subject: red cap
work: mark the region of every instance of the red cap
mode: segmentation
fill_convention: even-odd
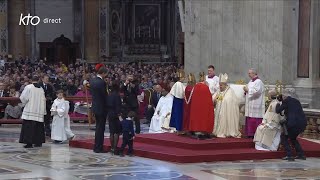
[[[100,64],[96,64],[95,69],[97,71],[99,71],[100,68],[105,66],[103,65],[105,64],[98,63]]]

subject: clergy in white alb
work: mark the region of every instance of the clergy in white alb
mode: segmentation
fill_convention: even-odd
[[[20,99],[24,107],[21,118],[23,120],[22,124],[20,137],[19,142],[27,145],[23,146],[26,148],[41,147],[45,141],[44,124],[44,116],[46,112],[45,96],[44,91],[40,86],[38,82],[39,82],[39,77],[33,75],[32,79],[32,83],[26,86],[21,94]]]
[[[280,143],[281,128],[280,121],[283,117],[279,114],[277,114],[275,110],[276,106],[279,102],[276,98],[276,91],[272,90],[273,91],[269,91],[269,97],[271,100],[271,102],[263,118],[263,120],[256,130],[255,136],[254,137],[255,147],[257,150],[276,151],[277,151]]]
[[[227,83],[228,79],[228,75],[226,74],[220,74],[219,78],[220,90],[217,91],[213,97],[214,100],[215,98],[215,118],[214,129],[213,134],[218,137],[222,138],[229,137],[235,137],[240,138],[241,134],[239,130],[239,101],[234,91]]]
[[[219,89],[219,77],[215,75],[214,69],[215,71],[215,69],[213,65],[209,65],[208,68],[208,75],[206,75],[205,80],[207,83],[209,87],[210,91],[210,92],[213,96]]]
[[[172,108],[173,102],[173,96],[165,90],[163,90],[162,94],[163,94],[158,103],[153,116],[151,120],[149,131],[149,133],[157,133],[170,132],[171,128],[169,126],[171,115]]]
[[[60,141],[62,142],[73,138],[74,136],[70,128],[70,118],[68,114],[69,110],[69,101],[66,101],[63,96],[63,91],[58,91],[57,94],[57,99],[55,99],[50,110],[51,111],[51,115],[53,115],[52,128],[51,135],[51,139],[55,141]]]
[[[245,132],[247,137],[253,137],[258,126],[262,121],[263,116],[265,112],[265,91],[263,82],[260,80],[255,69],[249,69],[248,73],[250,78],[251,78],[250,82],[244,87],[245,95],[246,95],[245,112],[246,119],[245,126]]]

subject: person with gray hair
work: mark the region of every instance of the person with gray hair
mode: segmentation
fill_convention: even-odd
[[[244,89],[246,98],[245,107],[245,114],[246,118],[245,125],[245,132],[247,137],[252,138],[254,135],[259,124],[261,124],[265,111],[264,92],[265,90],[263,82],[259,78],[255,69],[251,68],[250,68],[248,72],[248,74],[251,80],[250,81],[243,89]]]
[[[283,99],[281,105],[279,102],[276,107],[276,112],[279,113],[284,112],[286,119],[286,121],[281,122],[286,126],[287,130],[287,133],[283,134],[282,137],[282,142],[285,148],[287,155],[287,156],[283,158],[283,160],[294,161],[294,159],[299,159],[306,160],[306,158],[303,150],[297,139],[298,135],[304,131],[306,127],[307,123],[305,115],[301,104],[300,101],[292,97],[291,98],[291,94],[290,90],[286,89],[285,89],[282,95]],[[297,153],[297,157],[293,158],[291,148],[289,144],[288,139],[290,139],[290,140],[293,145],[293,146]]]

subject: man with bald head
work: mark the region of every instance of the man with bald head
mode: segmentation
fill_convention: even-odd
[[[151,121],[151,119],[154,113],[154,111],[157,106],[158,102],[162,96],[162,87],[158,84],[154,86],[154,91],[151,96],[151,104],[148,105],[148,110],[147,108],[146,116],[147,122],[144,124],[149,124]]]
[[[251,79],[247,85],[244,88],[246,98],[245,107],[245,117],[246,115],[245,130],[246,136],[250,138],[254,138],[253,137],[257,128],[259,124],[261,124],[263,116],[265,112],[265,102],[264,98],[265,90],[263,82],[259,79],[258,74],[256,69],[251,68],[248,72],[249,78]]]

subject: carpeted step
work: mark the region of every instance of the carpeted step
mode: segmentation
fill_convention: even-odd
[[[286,154],[280,151],[276,152],[259,151],[252,148],[239,148],[231,149],[229,148],[217,150],[208,149],[198,150],[193,150],[187,149],[168,146],[166,147],[152,144],[148,144],[140,142],[134,142],[134,152],[136,156],[173,162],[184,163],[206,162],[221,161],[249,160],[268,159],[277,159],[284,156]],[[301,139],[299,140],[308,157],[320,157],[320,144],[315,143],[305,140]],[[75,147],[90,149],[92,149],[94,142],[93,138],[92,140],[78,140],[70,142],[70,146]],[[105,138],[104,150],[110,150],[109,140]],[[226,145],[227,143],[223,143]],[[121,144],[121,142],[118,143]]]
[[[141,134],[136,136],[135,138],[135,142],[139,142],[149,144],[168,147],[174,147],[186,149],[197,150],[202,150],[209,149],[213,150],[226,149],[249,148],[254,148],[254,145],[252,139],[230,138],[216,138],[203,140],[195,139],[189,137],[183,136],[179,136],[175,134],[169,133],[164,133],[160,134]]]

